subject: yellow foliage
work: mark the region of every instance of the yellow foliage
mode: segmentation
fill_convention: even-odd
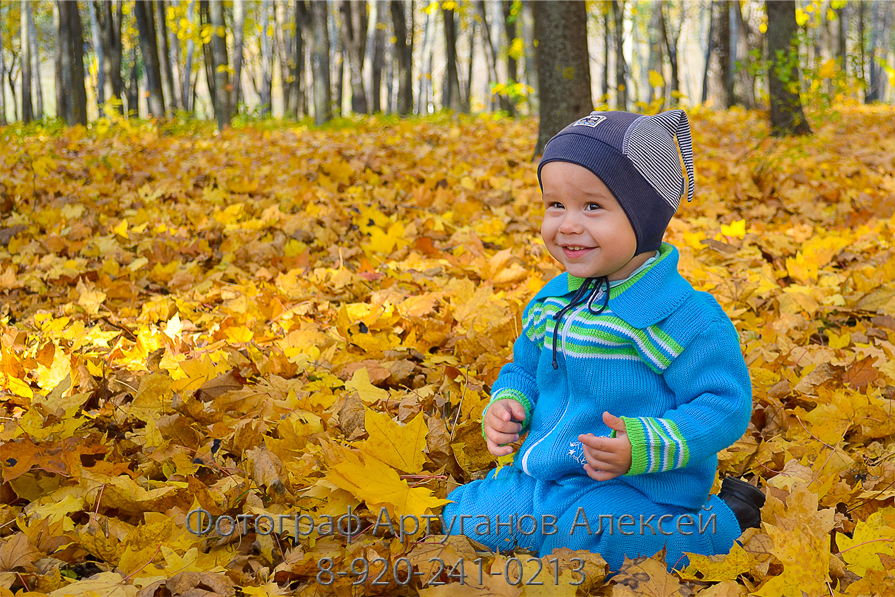
[[[11,210],[0,216],[0,392],[5,400],[0,462],[10,505],[0,508],[4,554],[17,554],[15,573],[3,572],[0,592],[135,595],[139,587],[148,592],[184,592],[203,586],[231,594],[237,581],[248,595],[304,590],[315,585],[320,557],[333,557],[334,569],[343,571],[361,554],[382,556],[390,566],[407,553],[416,572],[431,569],[428,556],[472,560],[481,555],[484,571],[503,569],[518,554],[526,575],[543,564],[542,578],[558,574],[563,586],[513,587],[495,576],[468,594],[573,594],[569,557],[589,557],[587,583],[577,594],[886,594],[895,590],[895,116],[884,106],[838,108],[841,118],[813,121],[815,136],[805,140],[768,138],[763,114],[692,110],[694,141],[699,154],[696,198],[678,210],[665,238],[680,249],[680,271],[696,288],[713,294],[736,325],[754,389],[754,412],[746,435],[719,455],[719,474],[757,479],[768,498],[760,529],[748,531],[727,556],[691,555],[688,569],[669,575],[661,557],[629,562],[604,584],[605,567],[595,554],[561,553],[558,571],[548,557],[529,561],[526,553],[476,555],[475,546],[455,537],[436,549],[370,531],[382,507],[393,517],[437,513],[454,483],[466,483],[497,464],[480,438],[480,413],[520,331],[522,308],[559,269],[543,247],[538,228],[543,211],[533,162],[529,160],[537,133],[537,121],[461,115],[386,122],[372,116],[342,127],[308,128],[291,124],[239,128],[212,137],[192,123],[143,123],[118,117],[113,109],[96,126],[0,138],[0,154],[6,158],[0,197],[14,198]],[[250,524],[245,537],[199,536],[186,533],[186,513],[199,505],[214,515],[287,516],[282,533],[267,536]],[[363,529],[350,541],[302,531],[294,516],[305,513],[318,524],[350,507]],[[176,5],[168,23],[183,39],[210,40],[214,28],[192,26]],[[414,584],[407,593],[458,594],[452,583],[441,587]],[[823,5],[805,5],[799,17],[812,27]],[[95,559],[101,572],[76,580],[85,558]],[[350,579],[340,578],[332,594],[351,594]],[[819,67],[821,79],[837,76],[832,60]],[[428,3],[427,10],[465,7],[461,2]],[[660,72],[649,73],[652,88],[665,84]],[[514,55],[524,51],[520,39],[509,50]]]

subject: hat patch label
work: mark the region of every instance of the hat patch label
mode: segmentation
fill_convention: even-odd
[[[594,128],[607,119],[607,116],[599,115],[595,112],[575,122],[572,126],[586,126]]]

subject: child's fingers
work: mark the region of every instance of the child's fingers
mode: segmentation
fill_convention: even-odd
[[[614,438],[602,436],[599,437],[589,433],[577,436],[579,440],[585,446],[595,452],[609,454],[615,454],[624,448],[626,440],[621,438]]]
[[[611,472],[602,470],[596,470],[588,464],[589,465],[584,465],[584,469],[589,477],[597,481],[606,481],[620,476],[620,473]]]
[[[496,417],[494,418],[487,418],[485,426],[487,428],[489,427],[502,433],[513,434],[517,434],[521,431],[522,425],[519,423],[512,421],[506,421]]]
[[[503,446],[496,443],[486,438],[486,444],[489,451],[492,455],[497,456],[504,456],[509,454],[513,452],[513,448],[510,446]]]
[[[524,421],[526,417],[525,410],[521,403],[515,400],[507,400],[508,406],[514,419],[518,421]]]
[[[486,439],[490,440],[497,445],[512,443],[519,439],[519,435],[516,433],[507,433],[491,428],[486,427],[485,430]]]

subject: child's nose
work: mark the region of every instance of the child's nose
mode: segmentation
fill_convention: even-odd
[[[578,215],[570,211],[565,214],[560,225],[560,232],[567,233],[578,233],[582,231],[583,227],[579,219]]]

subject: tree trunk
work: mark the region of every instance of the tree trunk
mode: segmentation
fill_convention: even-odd
[[[28,16],[28,20],[29,36],[31,44],[32,73],[34,82],[34,95],[36,109],[34,115],[36,119],[42,119],[44,114],[40,62],[40,56],[36,25],[34,18],[33,11],[29,5]]]
[[[603,63],[601,87],[601,103],[605,103],[608,107],[609,97],[609,68],[610,46],[610,15],[608,10],[604,6],[603,15],[603,23],[604,27],[603,42]]]
[[[158,52],[157,56],[159,61],[161,79],[164,92],[164,97],[168,99],[170,109],[177,107],[177,102],[174,87],[174,78],[173,71],[168,43],[168,35],[166,17],[165,0],[155,0],[153,4],[155,12],[155,20],[157,31],[157,44]]]
[[[260,103],[261,103],[260,110],[262,116],[269,116],[271,107],[272,75],[272,55],[273,51],[269,30],[270,10],[272,5],[270,0],[262,0],[261,5],[260,26],[261,24],[261,66]]]
[[[123,92],[124,86],[121,73],[122,57],[121,27],[122,15],[122,1],[111,2],[96,0],[97,16],[101,33],[102,53],[104,58],[103,64],[99,65],[105,73],[105,78],[109,81],[111,88],[111,94],[116,103],[119,114],[124,114],[123,105]]]
[[[202,45],[204,69],[207,87],[211,98],[212,108],[214,110],[215,86],[214,59],[211,43],[206,43]],[[211,22],[209,8],[209,0],[200,0],[199,7],[200,27],[208,26]],[[194,96],[197,97],[197,91]]]
[[[87,126],[86,94],[83,55],[83,36],[81,22],[77,3],[64,0],[57,0],[59,19],[59,30],[57,34],[57,50],[61,55],[61,79],[59,83],[62,89],[63,107],[62,117],[69,126],[73,126],[77,124]]]
[[[0,126],[5,126],[8,124],[6,114],[5,87],[4,81],[6,72],[4,58],[2,50],[3,46],[3,27],[0,27]],[[2,22],[2,14],[0,14],[0,22]],[[0,6],[0,11],[2,11],[3,6]]]
[[[192,100],[193,92],[192,94],[193,86],[191,83],[192,78],[191,75],[193,59],[195,47],[191,37],[187,42],[186,55],[183,68],[183,75],[181,83],[181,97],[184,108],[187,113],[193,113],[194,109],[194,104]],[[195,13],[195,0],[189,0],[187,11],[187,19],[192,25]]]
[[[871,37],[869,63],[869,84],[865,97],[865,104],[879,102],[881,99],[880,87],[881,89],[881,69],[878,54],[881,48],[879,46],[881,34],[880,28],[881,20],[879,1],[875,0],[873,3],[873,22],[871,32]]]
[[[358,2],[350,0],[342,0],[340,7],[342,18],[341,29],[342,43],[348,55],[348,63],[352,96],[351,103],[353,112],[357,114],[368,114],[368,104],[363,82],[363,69],[366,46],[367,20],[367,10],[366,1]]]
[[[305,76],[306,48],[306,42],[310,37],[310,30],[311,20],[309,10],[305,0],[296,0],[295,49],[294,59],[296,66],[296,79],[294,83],[294,90],[296,99],[295,110],[296,119],[308,114],[306,89],[307,85]]]
[[[276,24],[275,37],[278,53],[284,112],[284,116],[289,113],[288,107],[292,104],[292,97],[293,88],[291,83],[294,79],[294,71],[292,60],[294,37],[285,25],[288,21],[286,0],[276,1],[274,11]]]
[[[800,73],[798,63],[798,26],[796,21],[795,0],[765,0],[768,20],[767,38],[769,59],[769,87],[771,131],[774,136],[811,134],[811,129],[803,113],[799,93]]]
[[[422,48],[422,66],[419,78],[420,83],[417,98],[417,113],[421,115],[428,113],[429,97],[429,91],[432,85],[431,76],[433,60],[434,46],[434,31],[435,19],[432,14],[427,13]]]
[[[330,69],[330,41],[328,27],[328,18],[327,3],[323,1],[311,1],[311,16],[313,31],[311,55],[314,93],[315,125],[320,125],[332,119],[332,107]]]
[[[717,29],[718,37],[716,48],[719,62],[719,86],[720,104],[726,109],[730,109],[735,103],[733,95],[733,71],[731,63],[730,23],[731,7],[731,0],[716,0],[718,5],[717,15],[718,23]]]
[[[386,13],[387,3],[381,0],[374,0],[372,5],[374,16],[372,20],[373,33],[372,46],[370,93],[371,104],[370,109],[371,113],[377,113],[382,111],[381,101],[382,75],[385,53],[385,45]]]
[[[330,76],[335,78],[335,96],[333,99],[333,112],[336,117],[341,117],[343,106],[345,74],[345,50],[337,27],[338,23],[336,19],[333,19],[328,22],[330,45],[330,56],[334,57],[333,71]],[[327,0],[327,6],[331,3]]]
[[[514,0],[502,0],[501,5],[504,17],[504,26],[508,49],[507,56],[507,84],[512,84],[518,82],[518,65],[517,60],[512,51],[510,51],[517,36],[517,20],[519,16],[518,12],[520,7]]]
[[[225,30],[225,24],[222,1],[211,1],[209,5],[209,18],[214,30],[211,40],[214,70],[215,92],[213,99],[218,130],[222,131],[225,126],[230,126],[231,116],[229,101],[229,78],[226,40],[223,34]]]
[[[500,82],[496,66],[496,55],[490,32],[490,28],[487,18],[487,11],[485,0],[478,0],[477,5],[482,23],[482,36],[489,76],[488,94],[490,98],[492,85],[498,85]],[[515,116],[515,110],[513,105],[508,96],[504,91],[496,95],[501,109]]]
[[[457,40],[456,15],[454,10],[443,9],[444,28],[445,28],[446,70],[442,102],[444,108],[457,112],[461,111],[462,101],[461,103],[459,76],[457,60]]]
[[[474,73],[475,46],[477,23],[473,17],[470,21],[468,38],[469,44],[469,62],[467,66],[467,71],[465,83],[464,102],[464,111],[471,111],[472,95],[472,85]],[[534,38],[533,29],[532,27],[532,48]],[[533,86],[536,86],[536,80]]]
[[[626,73],[626,66],[624,56],[624,0],[612,0],[611,5],[615,28],[614,29],[615,34],[614,38],[616,43],[615,51],[616,65],[616,89],[617,93],[616,104],[616,109],[621,110],[627,110],[628,100]]]
[[[139,73],[137,57],[136,46],[132,46],[130,54],[131,64],[129,83],[127,90],[127,114],[136,118],[140,117],[139,102]]]
[[[744,17],[740,3],[734,3],[734,12],[737,22],[737,28],[740,33],[738,38],[742,40],[742,46],[738,50],[739,55],[746,57],[750,56],[753,50],[759,49],[762,42],[760,37],[755,35]],[[757,75],[748,68],[739,68],[743,92],[743,99],[746,108],[751,110],[756,108],[755,89],[755,83]]]
[[[180,110],[186,110],[186,106],[183,100],[183,95],[181,86],[183,78],[182,66],[182,54],[180,41],[177,35],[177,27],[170,27],[168,30],[168,46],[171,53],[170,59],[172,66],[172,78],[174,90],[174,97],[173,104]]]
[[[683,21],[683,16],[681,19],[681,25],[676,32],[668,30],[668,20],[665,16],[663,8],[661,18],[661,24],[665,40],[668,57],[671,68],[670,103],[671,106],[677,106],[679,102],[680,90],[680,86],[678,56],[677,45]]]
[[[654,70],[664,76],[665,48],[665,36],[664,27],[662,27],[662,4],[658,2],[653,5],[649,34],[649,51],[648,66],[650,70]],[[651,85],[650,102],[652,99],[653,95],[663,98],[664,103],[668,103],[668,97],[666,93],[668,86],[664,81],[658,93],[653,94]]]
[[[541,110],[535,156],[542,154],[544,146],[551,137],[574,120],[590,113],[592,109],[585,2],[571,1],[534,2],[535,36],[538,41],[536,55],[538,75],[538,88]]]
[[[846,11],[847,5],[843,5],[836,9],[838,28],[838,34],[837,39],[838,45],[837,50],[837,58],[844,77],[847,77],[848,70],[847,40],[847,16]]]
[[[413,104],[413,87],[412,64],[413,42],[413,27],[412,20],[408,25],[408,20],[405,15],[404,0],[391,0],[391,10],[396,40],[395,45],[395,51],[397,55],[399,86],[397,100],[397,110],[399,114],[406,115],[411,113]],[[411,9],[410,13],[411,19],[413,14],[411,1]]]
[[[859,55],[858,79],[863,89],[867,89],[865,45],[865,14],[866,0],[859,0],[858,5],[858,33]]]
[[[537,75],[536,62],[534,59],[534,38],[533,27],[532,0],[523,0],[523,41],[525,61],[525,84],[534,89],[537,84]],[[539,108],[538,99],[537,94],[529,94],[529,107],[530,113],[537,113]]]
[[[154,117],[161,118],[165,116],[165,105],[159,63],[159,56],[152,3],[153,0],[136,0],[134,4],[134,12],[139,34],[139,41],[145,70],[147,78],[147,84],[149,95],[149,112]]]
[[[97,4],[96,0],[89,0],[87,3],[91,26],[91,32],[93,39],[94,50],[96,55],[97,67],[96,99],[98,108],[101,116],[105,100],[105,64],[104,47],[105,45],[100,28],[98,12],[102,9]]]
[[[30,123],[34,118],[32,104],[32,67],[30,34],[30,30],[28,26],[28,14],[31,10],[30,0],[21,0],[20,21],[21,59],[22,95],[22,123]]]

